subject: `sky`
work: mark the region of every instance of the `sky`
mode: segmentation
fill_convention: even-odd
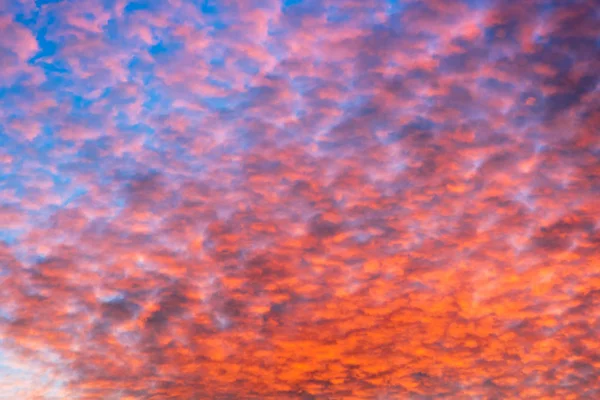
[[[0,399],[34,400],[235,399],[599,399],[600,393],[600,8],[595,0],[137,0],[0,0]]]

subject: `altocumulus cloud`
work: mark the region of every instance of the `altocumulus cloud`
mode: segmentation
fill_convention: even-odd
[[[568,399],[600,397],[600,144],[599,130],[600,19],[595,1],[497,0],[375,0],[75,1],[0,1],[0,398],[34,399],[226,399],[527,398]]]

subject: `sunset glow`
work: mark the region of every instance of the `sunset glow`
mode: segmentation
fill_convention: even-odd
[[[0,399],[149,399],[600,399],[600,6],[593,0],[199,0],[0,0]]]

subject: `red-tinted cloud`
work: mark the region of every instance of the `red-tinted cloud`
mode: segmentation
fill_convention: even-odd
[[[298,2],[257,1],[128,3],[62,2],[36,5],[14,2],[0,17],[0,48],[6,69],[0,80],[0,375],[0,391],[13,398],[38,399],[210,399],[595,398],[599,396],[600,202],[598,18],[592,2],[420,1],[304,1]]]

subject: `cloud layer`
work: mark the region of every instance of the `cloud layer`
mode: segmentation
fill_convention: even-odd
[[[593,1],[360,0],[146,1],[8,1],[0,2],[0,331],[0,397],[34,399],[272,399],[523,398],[568,399],[600,397],[600,125],[600,17]]]

